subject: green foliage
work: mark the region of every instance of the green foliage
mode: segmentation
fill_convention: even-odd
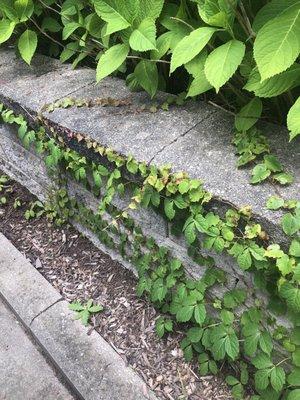
[[[92,299],[91,299],[86,302],[88,303],[83,304],[79,301],[76,301],[69,304],[69,309],[75,312],[76,312],[76,314],[75,319],[79,319],[85,327],[86,326],[87,326],[89,322],[92,315],[99,313],[103,311],[103,307],[100,305],[95,305]]]
[[[226,361],[237,373],[227,378],[227,382],[232,388],[234,398],[244,399],[244,386],[249,382],[260,398],[297,398],[300,357],[299,346],[300,284],[300,242],[299,233],[300,201],[286,200],[274,196],[267,202],[271,210],[288,210],[282,221],[284,231],[291,236],[290,246],[284,246],[269,242],[267,233],[252,220],[249,206],[239,210],[230,209],[221,217],[205,206],[211,201],[211,195],[204,190],[201,182],[190,178],[184,173],[172,173],[168,167],[158,168],[139,163],[131,157],[126,158],[77,133],[73,138],[105,159],[105,165],[98,164],[66,147],[53,129],[48,136],[42,128],[31,132],[25,119],[0,105],[0,114],[4,122],[18,125],[18,136],[24,145],[42,153],[50,173],[60,177],[58,190],[48,204],[32,206],[33,212],[46,212],[63,220],[75,219],[92,231],[107,246],[115,249],[136,266],[138,276],[137,295],[146,295],[164,315],[157,320],[156,331],[160,337],[172,331],[178,324],[184,335],[181,346],[187,361],[197,357],[201,374],[215,374]],[[157,245],[154,239],[145,237],[128,215],[140,206],[152,207],[170,221],[170,228],[178,235],[183,233],[189,245],[189,254],[199,265],[207,267],[205,274],[198,280],[191,280],[187,275],[181,261],[173,258],[166,248]],[[252,287],[245,288],[238,283],[235,288],[228,290],[229,274],[215,267],[212,256],[217,253],[228,254],[239,267],[252,273],[258,292]],[[78,202],[69,199],[61,177],[67,172],[74,179],[101,198],[98,212],[93,212]],[[112,200],[117,193],[122,196],[125,184],[132,193],[131,201],[125,209],[119,210],[112,206]],[[76,302],[73,306],[78,316],[86,324],[92,313],[102,311],[91,304],[83,305]],[[274,156],[265,153],[263,164],[272,177],[282,172],[282,166]],[[291,330],[277,324],[273,313],[285,313],[295,325]],[[260,291],[268,295],[271,314],[267,309]],[[138,175],[141,179],[138,183],[128,179],[128,173]],[[242,142],[252,145],[248,137],[239,137]],[[71,106],[73,101],[69,99],[61,104],[67,107]],[[220,287],[225,294],[216,296]]]
[[[208,92],[206,98],[213,99],[217,96],[218,103],[236,113],[236,128],[238,132],[255,132],[252,127],[260,117],[282,122],[286,117],[291,140],[300,135],[299,110],[299,100],[300,6],[297,0],[282,1],[278,0],[267,0],[263,2],[243,2],[235,0],[95,0],[65,0],[60,3],[50,0],[43,2],[36,0],[0,0],[0,43],[16,42],[22,58],[29,64],[38,46],[49,50],[50,55],[60,56],[61,62],[72,61],[74,68],[89,57],[89,62],[97,63],[97,82],[116,71],[128,75],[127,83],[133,89],[145,89],[153,98],[159,89],[170,88],[174,80],[187,97],[193,97]],[[242,159],[242,165],[252,160],[254,156],[247,152]],[[287,181],[286,177],[279,176],[278,181]],[[261,171],[262,177],[267,174]]]

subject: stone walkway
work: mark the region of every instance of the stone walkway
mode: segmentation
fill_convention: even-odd
[[[0,400],[7,400],[74,400],[77,398],[72,396],[64,385],[57,376],[52,368],[48,363],[43,355],[39,346],[33,342],[22,326],[0,298],[0,372]]]

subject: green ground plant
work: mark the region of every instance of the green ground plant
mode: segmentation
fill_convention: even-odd
[[[63,61],[72,61],[74,67],[83,62],[96,65],[97,82],[116,72],[126,75],[127,85],[133,90],[146,90],[153,98],[159,89],[175,92],[185,91],[186,97],[201,96],[207,100],[215,102],[236,115],[235,128],[236,132],[249,132],[251,136],[257,133],[256,123],[260,119],[287,123],[291,141],[300,134],[300,67],[299,63],[300,41],[300,0],[105,0],[0,0],[0,43],[15,42],[22,58],[29,64],[37,49],[58,57]],[[246,153],[243,158],[243,163],[250,160],[253,154]]]

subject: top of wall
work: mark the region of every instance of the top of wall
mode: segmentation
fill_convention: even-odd
[[[281,213],[267,210],[264,204],[271,195],[278,194],[288,199],[300,197],[300,138],[288,144],[288,132],[282,127],[269,124],[264,125],[264,131],[269,140],[272,152],[277,155],[286,170],[294,174],[295,183],[286,187],[272,186],[269,182],[254,186],[249,183],[250,169],[237,169],[235,151],[231,144],[233,121],[229,115],[203,102],[189,102],[182,106],[171,106],[169,111],[159,110],[155,113],[140,110],[144,104],[150,106],[151,102],[147,94],[130,92],[123,81],[117,78],[108,78],[95,86],[95,71],[88,68],[74,70],[68,65],[64,65],[55,60],[41,56],[36,56],[31,67],[16,57],[12,50],[0,50],[0,101],[25,114],[35,114],[46,104],[67,97],[90,99],[101,98],[127,99],[130,104],[120,107],[104,107],[57,109],[50,114],[44,112],[45,116],[58,125],[91,137],[99,143],[125,155],[131,154],[138,160],[157,165],[171,164],[173,171],[185,171],[192,177],[203,180],[205,188],[213,194],[217,201],[216,206],[231,205],[237,208],[247,205],[251,206],[256,220],[267,230],[272,240],[285,244],[286,239],[280,225]],[[158,96],[162,100],[166,95],[162,94]]]

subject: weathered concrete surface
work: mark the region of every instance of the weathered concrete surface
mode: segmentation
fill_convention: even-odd
[[[69,96],[80,98],[112,97],[122,99],[129,98],[132,104],[124,107],[98,107],[77,109],[57,110],[50,114],[44,114],[51,120],[62,127],[90,136],[100,143],[124,154],[131,154],[138,159],[158,165],[162,165],[170,162],[175,170],[188,171],[192,176],[204,180],[204,185],[216,198],[218,207],[231,205],[237,208],[247,205],[251,206],[257,219],[268,232],[273,241],[286,243],[287,239],[281,230],[280,223],[281,214],[268,211],[265,206],[266,199],[275,193],[275,189],[268,183],[256,186],[249,184],[250,172],[246,169],[237,171],[234,147],[230,144],[232,137],[232,117],[202,102],[189,103],[182,107],[173,107],[167,112],[160,110],[154,114],[139,111],[142,104],[150,104],[145,94],[130,93],[122,80],[108,78],[96,86],[92,82],[94,78],[94,72],[86,68],[73,71],[68,68],[59,69],[54,61],[53,72],[42,69],[46,73],[38,75],[38,70],[34,68],[31,75],[24,63],[26,79],[21,79],[13,75],[15,55],[5,52],[5,73],[8,77],[5,84],[0,86],[0,98],[9,106],[17,103],[30,112],[36,112],[43,104]],[[269,137],[272,149],[282,162],[284,167],[294,173],[296,179],[293,185],[283,188],[277,186],[277,191],[287,198],[297,197],[300,189],[300,138],[288,145],[288,133],[285,129],[272,125],[266,125],[264,130]]]
[[[21,317],[24,323],[29,325],[35,316],[61,299],[60,295],[51,285],[50,286],[40,274],[20,252],[0,233],[0,292],[4,298]]]
[[[135,400],[156,399],[147,389],[146,385],[133,371],[130,367],[126,366],[123,360],[99,334],[94,331],[88,336],[79,321],[71,321],[74,317],[74,313],[68,310],[66,302],[59,302],[39,316],[34,321],[31,328],[38,340],[47,350],[52,356],[54,362],[62,367],[65,374],[71,382],[73,382],[85,400],[118,400],[122,399]]]
[[[4,236],[0,233],[0,295],[14,312],[18,320],[24,324],[49,362],[61,376],[78,398],[86,400],[118,400],[123,398],[130,400],[156,400],[155,396],[148,389],[146,385],[138,375],[134,372],[105,340],[94,330],[91,335],[87,335],[87,329],[78,321],[74,321],[74,313],[68,309],[68,304],[25,258]],[[0,368],[2,360],[1,354],[7,346],[0,341]],[[12,400],[27,399],[27,397],[8,397],[4,400]],[[18,340],[14,341],[13,333],[8,339],[17,346]],[[1,370],[0,379],[0,396],[2,391],[1,380],[2,368]],[[48,398],[36,396],[32,400]],[[62,397],[63,400],[69,400],[69,397]],[[2,310],[0,305],[0,324]],[[22,378],[27,379],[23,372]],[[59,396],[53,400],[60,400]],[[52,400],[51,393],[48,399]]]
[[[72,97],[85,99],[104,98],[128,99],[132,102],[129,106],[113,107],[102,107],[62,109],[58,109],[51,113],[43,113],[48,118],[59,125],[74,131],[86,134],[103,145],[125,155],[131,154],[139,161],[151,162],[156,153],[172,142],[176,140],[216,111],[204,103],[200,106],[192,102],[179,108],[172,106],[168,112],[160,110],[154,113],[146,110],[142,111],[141,107],[147,105],[149,110],[151,103],[146,93],[131,93],[126,87],[123,80],[108,78],[96,86],[87,86],[82,90],[73,92]],[[160,94],[160,103],[164,96]]]
[[[246,205],[251,205],[256,220],[262,223],[275,242],[283,242],[283,233],[280,225],[281,213],[269,211],[266,207],[266,201],[271,195],[279,193],[283,198],[290,199],[299,198],[300,188],[300,140],[296,140],[291,143],[288,142],[288,132],[284,129],[274,125],[267,125],[265,132],[270,142],[271,150],[276,154],[286,170],[291,172],[295,178],[295,182],[289,186],[276,185],[276,191],[270,182],[257,185],[249,184],[250,176],[248,169],[237,169],[236,164],[236,157],[230,141],[230,134],[233,124],[232,118],[222,112],[218,111],[182,137],[165,148],[154,157],[153,164],[171,163],[173,171],[187,171],[191,177],[203,179],[204,187],[209,191],[222,203],[227,203],[239,208]]]
[[[4,304],[0,297],[0,372],[0,396],[1,400],[37,400],[41,399],[50,400],[76,400],[59,380],[53,370],[40,352],[38,347],[32,342],[21,325],[12,313]]]

